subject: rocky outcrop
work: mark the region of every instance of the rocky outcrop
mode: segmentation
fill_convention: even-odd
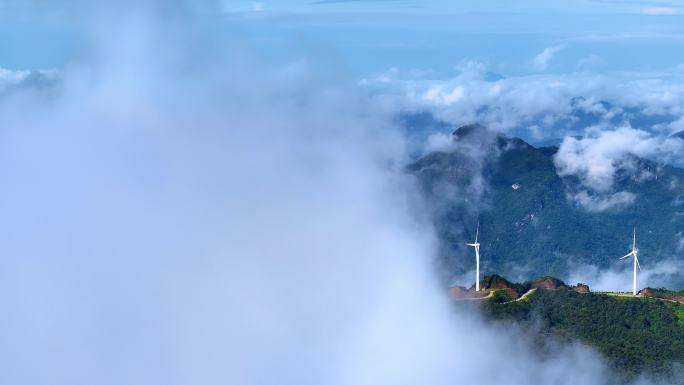
[[[518,284],[509,282],[504,278],[500,276],[495,274],[490,276],[485,276],[483,281],[481,282],[484,289],[499,290],[503,290],[507,296],[513,299],[517,299],[522,295],[525,290],[523,286]]]
[[[481,283],[481,289],[488,291],[494,291],[492,298],[495,303],[498,298],[507,298],[506,301],[520,299],[524,294],[536,289],[554,290],[568,287],[564,282],[551,276],[547,276],[533,281],[526,282],[522,284],[510,282],[500,275],[493,275],[485,276]],[[459,286],[449,287],[449,294],[452,299],[485,298],[489,293],[475,292],[474,286],[469,289]],[[573,288],[576,291],[583,293],[589,293],[589,288],[587,285],[581,284]]]
[[[456,300],[467,299],[478,299],[486,297],[489,293],[477,292],[473,290],[469,290],[464,287],[460,286],[453,286],[449,288],[449,295],[452,299]]]
[[[511,283],[501,276],[495,274],[490,276],[485,276],[481,284],[484,289],[502,289],[513,288],[515,284]]]
[[[658,298],[661,299],[678,302],[684,304],[684,291],[677,292],[673,292],[662,289],[645,288],[645,289],[640,290],[638,294],[644,297]]]
[[[573,289],[575,292],[583,294],[586,294],[590,293],[590,289],[588,285],[580,283],[578,283]]]
[[[469,292],[465,287],[459,286],[453,286],[448,289],[449,295],[452,299],[461,299],[466,297],[466,296]]]
[[[545,289],[557,289],[566,286],[564,282],[558,279],[549,276],[529,282],[530,288]]]

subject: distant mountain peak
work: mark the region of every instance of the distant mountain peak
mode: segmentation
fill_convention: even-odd
[[[461,142],[465,141],[470,142],[476,142],[482,145],[495,145],[500,150],[513,148],[521,146],[528,147],[532,147],[528,143],[517,137],[509,137],[503,133],[492,130],[485,126],[478,123],[471,123],[459,127],[452,133],[452,137],[455,142]]]
[[[473,123],[471,124],[463,125],[456,129],[452,134],[453,140],[457,141],[472,135],[478,133],[489,131],[486,127],[478,123]]]
[[[684,139],[684,131],[681,131],[676,133],[672,135],[670,136],[676,138]]]
[[[504,78],[506,77],[502,75],[494,72],[488,71],[483,76],[483,80],[484,80],[488,82],[495,82],[506,79]]]

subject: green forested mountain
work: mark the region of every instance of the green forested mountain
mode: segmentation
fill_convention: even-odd
[[[513,277],[526,279],[546,275],[565,277],[573,266],[590,264],[602,268],[622,263],[618,259],[630,249],[632,226],[637,226],[641,265],[645,268],[663,260],[681,258],[681,243],[684,227],[684,170],[636,158],[631,162],[651,178],[633,178],[627,173],[618,172],[615,183],[616,190],[629,192],[636,197],[631,205],[592,213],[568,198],[580,190],[580,181],[574,177],[558,177],[553,159],[557,147],[536,148],[519,139],[505,137],[477,125],[460,127],[453,135],[454,145],[451,149],[431,153],[415,161],[409,169],[417,178],[428,202],[441,242],[442,270],[445,279],[472,269],[472,253],[463,243],[474,238],[476,225],[479,220],[482,249],[482,268],[484,274],[496,272]],[[684,276],[680,274],[674,285],[684,288]]]
[[[487,319],[499,322],[508,320],[519,322],[523,329],[544,340],[550,335],[571,340],[578,340],[597,349],[605,356],[609,364],[624,382],[638,375],[649,374],[660,376],[668,376],[682,380],[684,360],[684,304],[651,298],[616,297],[604,294],[580,294],[565,286],[555,290],[537,290],[523,300],[504,303],[497,303],[493,301],[483,301],[481,307]]]

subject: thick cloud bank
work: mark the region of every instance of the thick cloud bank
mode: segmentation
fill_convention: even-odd
[[[431,230],[419,213],[411,181],[402,174],[404,140],[354,90],[335,83],[303,63],[273,70],[237,46],[225,53],[205,39],[200,25],[182,20],[182,12],[121,13],[91,30],[93,45],[85,61],[66,69],[50,98],[32,90],[4,98],[0,107],[0,170],[2,215],[0,219],[0,342],[0,383],[17,385],[132,384],[343,384],[463,384],[484,380],[509,383],[598,384],[609,378],[599,359],[590,349],[576,345],[560,348],[558,355],[539,356],[525,339],[513,331],[484,327],[475,315],[453,313],[429,268],[435,244]]]
[[[361,80],[361,84],[376,94],[378,99],[404,111],[430,111],[440,120],[457,125],[476,122],[495,130],[520,136],[527,140],[541,142],[570,135],[583,135],[588,127],[598,125],[620,126],[631,122],[634,127],[668,135],[683,130],[684,70],[679,67],[658,73],[625,72],[602,74],[582,71],[564,74],[525,75],[507,77],[489,71],[486,64],[466,60],[457,65],[452,77],[439,76],[428,71],[401,71],[393,69],[379,76]]]
[[[570,197],[581,206],[591,212],[600,212],[620,208],[635,203],[636,197],[632,192],[615,190],[615,179],[619,176],[643,183],[656,179],[658,171],[655,167],[643,167],[643,159],[654,160],[657,165],[668,164],[681,167],[684,153],[684,140],[673,137],[656,136],[646,131],[623,126],[613,129],[606,127],[589,127],[584,138],[566,137],[561,144],[555,158],[556,171],[560,177],[573,176],[578,178],[583,188]]]
[[[455,69],[456,75],[450,78],[431,78],[429,72],[404,72],[394,69],[378,77],[363,80],[361,84],[390,109],[404,113],[429,113],[442,123],[422,144],[427,152],[448,150],[449,137],[447,131],[464,124],[478,123],[511,136],[518,136],[537,146],[559,145],[555,160],[558,176],[577,178],[582,186],[567,197],[573,203],[589,212],[602,212],[619,210],[634,204],[638,197],[632,193],[614,187],[617,176],[642,184],[657,177],[656,170],[644,171],[642,159],[646,159],[660,165],[684,166],[684,140],[679,133],[684,130],[684,109],[684,72],[679,67],[658,73],[615,73],[601,75],[587,72],[506,77],[487,71],[486,64],[464,60]],[[540,61],[548,60],[562,46],[545,50],[540,56]]]

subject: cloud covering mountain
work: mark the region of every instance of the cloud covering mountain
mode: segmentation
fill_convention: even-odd
[[[429,72],[403,72],[395,69],[379,76],[362,80],[362,84],[377,94],[378,99],[395,102],[404,109],[410,111],[430,111],[440,120],[457,125],[476,121],[493,129],[514,134],[533,141],[561,138],[568,135],[583,135],[585,130],[591,126],[628,124],[636,128],[645,129],[660,134],[671,134],[679,130],[679,121],[684,113],[681,106],[684,99],[683,73],[681,67],[658,73],[645,73],[633,72],[601,74],[586,72],[559,74],[514,76],[491,79],[491,73],[485,64],[472,61],[463,61],[455,68],[455,76],[431,78]]]
[[[461,124],[478,123],[497,131],[522,138],[537,146],[554,145],[561,147],[555,156],[555,165],[559,177],[576,176],[585,188],[576,191],[571,198],[590,211],[603,211],[632,204],[635,198],[630,193],[614,189],[614,180],[618,174],[631,176],[635,181],[645,181],[654,175],[640,171],[634,164],[636,158],[649,159],[660,164],[681,167],[684,163],[684,141],[673,135],[680,132],[684,111],[681,106],[684,99],[683,74],[679,68],[660,73],[618,73],[601,75],[589,73],[574,73],[563,75],[536,75],[492,78],[485,64],[465,60],[456,68],[456,77],[444,79],[431,79],[425,75],[405,74],[397,70],[361,82],[379,101],[400,114],[413,115],[423,113],[431,114],[439,124],[423,128],[422,136],[414,136],[422,152],[445,148],[451,142],[450,133]]]

